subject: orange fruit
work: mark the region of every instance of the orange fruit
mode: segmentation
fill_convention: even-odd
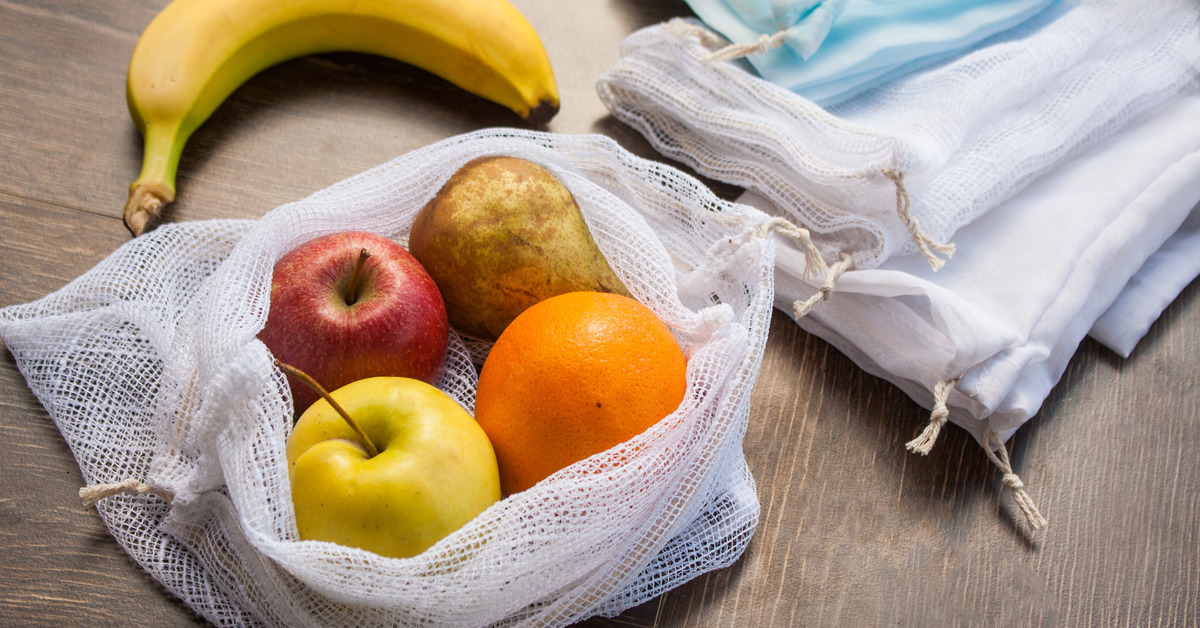
[[[502,489],[506,495],[525,490],[560,469],[626,441],[649,428],[679,407],[686,390],[686,360],[669,328],[649,308],[634,299],[610,293],[574,292],[548,298],[524,310],[499,336],[486,359],[479,378],[475,407],[476,419],[490,439],[497,456]]]

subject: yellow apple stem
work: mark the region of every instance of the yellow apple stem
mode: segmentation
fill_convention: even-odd
[[[341,417],[351,428],[362,441],[369,457],[376,457],[379,452],[356,422],[350,416],[315,379],[302,371],[275,358],[274,364],[286,373],[298,379],[307,385],[320,395]]]
[[[362,268],[370,254],[365,248],[362,248],[353,270],[349,283],[346,299],[347,305],[353,305],[357,300],[357,296],[358,281],[360,274]]]

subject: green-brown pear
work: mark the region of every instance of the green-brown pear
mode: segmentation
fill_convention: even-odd
[[[409,250],[433,278],[444,298],[449,322],[461,332],[485,339],[496,339],[516,316],[536,302],[559,294],[586,290],[630,295],[594,241],[575,198],[557,177],[540,165],[521,158],[490,156],[472,160],[456,171],[418,215],[409,236]]]

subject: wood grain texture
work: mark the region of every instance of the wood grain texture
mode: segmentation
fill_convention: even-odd
[[[862,372],[827,343],[802,331],[780,311],[775,313],[743,444],[762,506],[761,523],[744,557],[731,568],[709,573],[615,618],[593,618],[586,626],[1189,626],[1200,622],[1200,289],[1194,283],[1171,305],[1131,357],[1123,360],[1086,339],[1041,410],[1010,442],[1013,464],[1051,525],[1031,536],[995,468],[965,431],[948,427],[928,458],[909,454],[903,445],[923,428],[928,414],[892,385]],[[140,160],[140,141],[124,106],[124,72],[136,38],[166,0],[115,0],[98,4],[55,0],[0,0],[0,277],[0,307],[35,300],[74,279],[129,239],[118,216]],[[287,62],[252,79],[192,138],[180,169],[180,197],[163,218],[168,222],[226,217],[251,218],[411,150],[455,134],[491,126],[524,126],[513,114],[405,65],[364,55],[330,54]],[[0,626],[176,626],[204,624],[128,558],[77,494],[82,479],[70,451],[5,350],[0,370]],[[556,68],[564,105],[547,130],[566,133],[605,133],[639,155],[657,158],[644,139],[609,116],[595,94],[594,79],[617,59],[619,41],[634,30],[690,11],[681,0],[653,3],[625,0],[558,2],[515,0],[543,38]],[[737,189],[709,181],[722,197],[734,198]]]

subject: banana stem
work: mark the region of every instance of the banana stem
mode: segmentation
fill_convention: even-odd
[[[175,180],[180,156],[187,137],[177,125],[166,127],[151,125],[145,128],[143,163],[139,177],[130,187],[129,197],[123,212],[124,223],[135,237],[141,234],[149,222],[158,216],[163,206],[173,201],[175,196]]]
[[[147,224],[159,214],[163,205],[172,200],[171,194],[164,194],[162,190],[149,185],[141,184],[135,184],[131,186],[129,198],[123,212],[124,223],[134,237],[138,236],[144,231]]]

